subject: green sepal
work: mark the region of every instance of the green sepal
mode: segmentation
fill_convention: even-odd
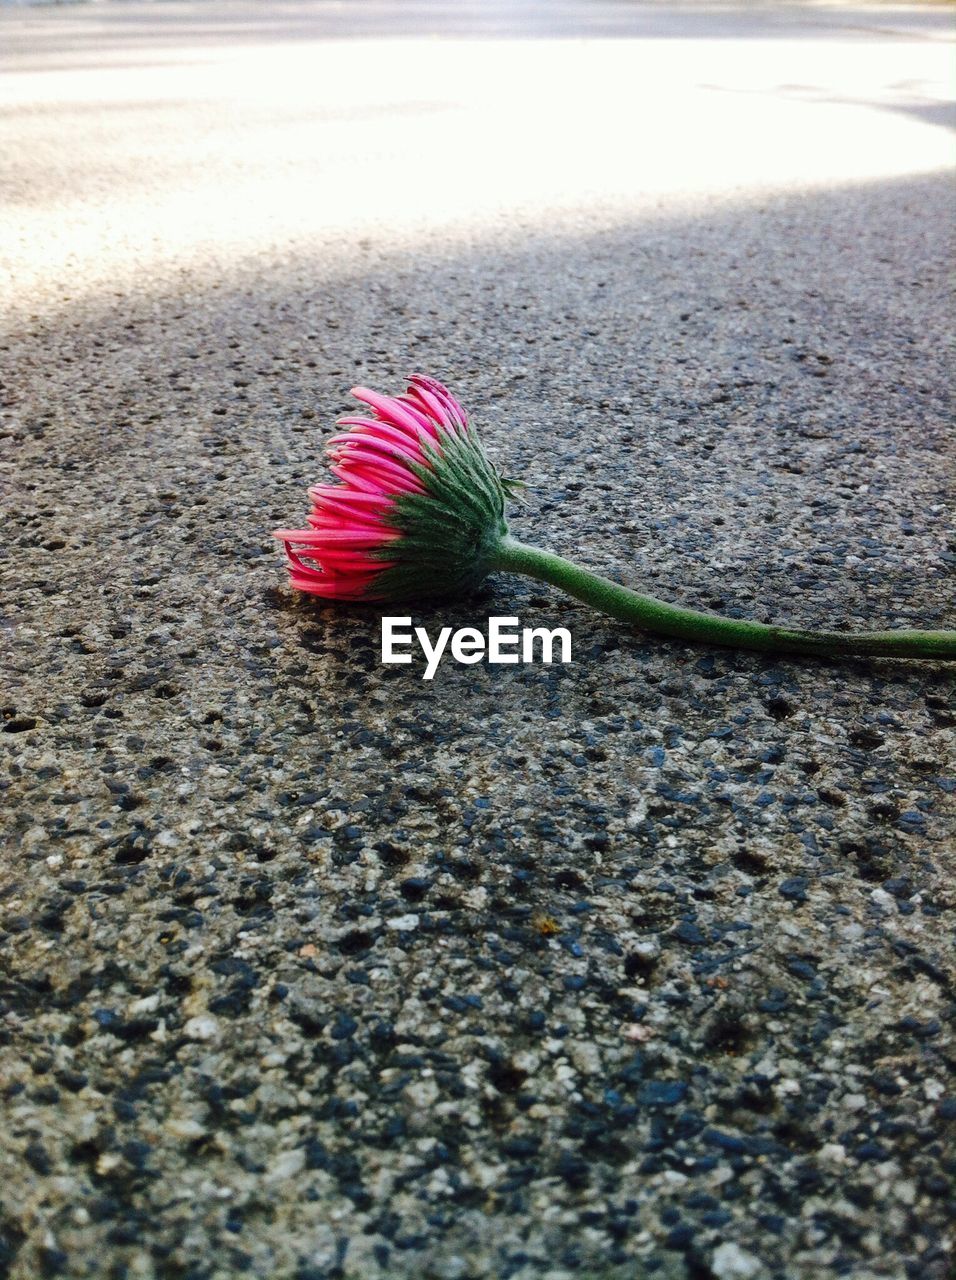
[[[397,495],[386,522],[401,533],[401,538],[386,544],[375,555],[391,563],[376,579],[369,592],[379,598],[392,600],[460,595],[474,589],[486,578],[508,527],[504,513],[514,482],[503,480],[473,431],[469,429],[462,435],[443,432],[439,446],[422,445],[428,465],[410,465],[426,492]]]

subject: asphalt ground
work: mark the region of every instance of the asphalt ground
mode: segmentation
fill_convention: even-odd
[[[0,1093],[0,1276],[143,1280],[478,1280],[697,1280],[944,1280],[952,1274],[956,1168],[953,1016],[956,718],[952,664],[777,659],[667,642],[630,631],[537,584],[499,575],[472,599],[410,610],[431,632],[503,615],[572,632],[570,665],[393,667],[380,663],[380,608],[334,608],[292,596],[270,530],[302,521],[327,437],[355,382],[396,393],[414,370],[435,373],[464,400],[501,468],[530,484],[512,530],[620,580],[698,609],[824,627],[956,626],[952,357],[952,10],[946,6],[266,3],[10,7],[0,12],[0,262],[10,282],[2,297],[3,657]]]

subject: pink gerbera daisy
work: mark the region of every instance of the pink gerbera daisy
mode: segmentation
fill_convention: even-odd
[[[505,531],[504,512],[509,483],[501,479],[486,455],[461,405],[441,383],[425,375],[414,375],[405,394],[392,398],[358,386],[351,392],[369,411],[338,419],[347,430],[328,441],[331,470],[341,483],[316,485],[308,491],[313,503],[305,529],[279,530],[274,536],[284,541],[293,587],[334,600],[366,601],[452,594],[477,584],[487,573],[492,555]]]
[[[616,618],[671,637],[763,651],[826,655],[855,654],[944,659],[956,659],[956,632],[896,630],[866,633],[813,631],[758,623],[701,613],[640,594],[544,550],[517,542],[509,536],[504,512],[515,483],[503,479],[488,458],[460,403],[436,379],[416,374],[404,395],[390,398],[360,387],[352,392],[370,411],[339,420],[348,429],[328,442],[336,484],[320,484],[309,490],[313,505],[305,528],[276,532],[285,545],[292,585],[301,591],[340,601],[389,601],[458,594],[479,584],[491,569],[521,573],[552,584]]]

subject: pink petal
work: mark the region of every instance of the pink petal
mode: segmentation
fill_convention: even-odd
[[[316,528],[309,531],[299,531],[298,535],[293,541],[323,553],[328,549],[343,548],[353,549],[366,548],[377,548],[400,537],[400,533],[396,530],[346,528],[342,529],[324,528]]]
[[[353,396],[373,408],[383,421],[404,429],[417,439],[419,434],[418,424],[415,418],[403,404],[396,398],[384,396],[363,387],[355,387],[350,391]]]
[[[307,490],[317,510],[337,514],[347,517],[371,521],[379,519],[389,511],[394,504],[387,496],[352,489],[346,486],[316,486]]]
[[[338,420],[339,425],[349,425],[353,427],[352,431],[334,437],[328,442],[340,441],[355,436],[363,439],[370,438],[382,440],[393,444],[414,462],[422,463],[426,461],[421,445],[422,432],[416,433],[414,439],[410,439],[406,433],[387,423],[360,418],[345,417]]]
[[[324,530],[333,531],[353,530],[380,538],[387,537],[393,530],[379,520],[360,520],[348,515],[314,509],[306,518],[311,529],[318,531]]]
[[[377,475],[363,473],[362,469],[332,465],[329,470],[346,483],[347,488],[342,491],[357,492],[363,492],[380,499],[390,499],[394,491],[394,487]]]
[[[356,478],[366,481],[358,487],[387,494],[410,492],[424,493],[424,487],[412,473],[389,459],[352,451],[336,457],[332,472],[351,483],[355,482]]]
[[[435,424],[430,415],[409,395],[403,395],[396,398],[407,408],[409,412],[414,414],[419,423],[422,430],[433,440],[438,438]]]
[[[453,395],[437,380],[426,375],[416,374],[410,378],[410,389],[415,391],[424,398],[427,394],[432,400],[437,400],[443,411],[438,420],[450,426],[458,425],[467,426],[468,419],[465,410]]]
[[[447,418],[445,407],[431,392],[424,388],[410,387],[410,396],[418,399],[426,413],[439,425],[447,428],[449,424]]]
[[[289,550],[290,583],[298,590],[325,598],[346,601],[373,600],[378,598],[370,589],[381,570],[391,566],[384,564],[373,572],[352,573],[320,572],[303,565]]]

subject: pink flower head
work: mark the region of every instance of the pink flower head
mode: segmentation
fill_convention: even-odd
[[[414,375],[404,395],[389,397],[358,386],[351,393],[369,409],[367,413],[342,417],[338,423],[348,429],[327,442],[332,472],[341,484],[318,484],[308,491],[313,503],[305,529],[277,531],[273,536],[284,541],[292,586],[304,592],[342,601],[370,601],[455,593],[478,583],[488,571],[492,554],[506,530],[504,515],[507,487],[486,455],[461,405],[441,383],[425,375]]]

